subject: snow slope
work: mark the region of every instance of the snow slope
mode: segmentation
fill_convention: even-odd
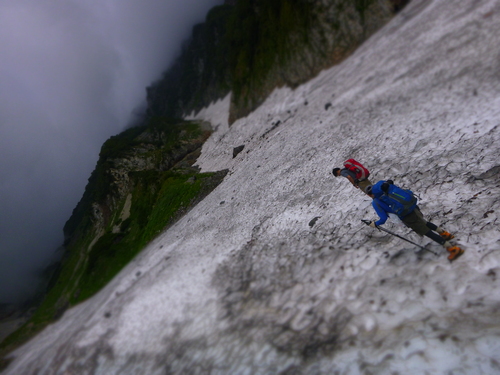
[[[62,318],[16,352],[6,374],[434,374],[500,374],[500,232],[498,228],[500,194],[500,0],[414,0],[393,21],[363,45],[350,58],[294,90],[284,88],[275,91],[257,111],[227,127],[228,97],[191,117],[209,120],[217,130],[205,145],[198,163],[203,171],[230,169],[225,181],[185,217],[159,237],[96,297],[66,312]],[[334,179],[329,171],[349,157],[355,157],[372,171],[372,181],[389,178],[419,194],[423,215],[455,234],[467,253],[450,265],[443,249],[395,222],[385,226],[441,254],[437,256],[361,224],[360,219],[376,218],[368,198],[341,178]],[[233,159],[232,148],[244,144],[244,150]]]

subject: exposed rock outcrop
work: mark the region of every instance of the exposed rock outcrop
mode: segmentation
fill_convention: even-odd
[[[254,1],[241,0],[237,1],[225,1],[224,5],[211,10],[205,22],[194,27],[191,39],[184,45],[182,53],[170,69],[164,73],[163,78],[148,88],[148,110],[151,115],[158,115],[179,117],[197,111],[232,92],[229,123],[247,115],[261,104],[274,88],[284,86],[295,87],[317,75],[320,71],[342,61],[354,51],[360,44],[391,19],[393,15],[404,7],[409,0],[332,0]]]

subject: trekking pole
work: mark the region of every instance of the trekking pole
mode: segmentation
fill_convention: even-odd
[[[438,256],[438,254],[418,244],[399,235],[386,229],[379,226],[376,228],[385,232],[395,236],[412,244],[424,250],[428,251],[437,256]],[[361,221],[367,225],[370,225],[371,221],[361,219]]]

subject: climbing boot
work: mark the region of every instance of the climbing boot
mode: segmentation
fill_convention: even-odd
[[[439,233],[442,238],[447,241],[452,239],[454,238],[454,234],[453,236],[452,234],[448,232],[443,230],[441,233]]]
[[[448,247],[447,250],[450,253],[448,257],[448,260],[452,261],[456,259],[464,253],[464,250],[459,247],[455,245],[455,246]]]

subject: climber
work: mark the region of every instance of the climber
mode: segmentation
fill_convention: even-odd
[[[417,204],[417,199],[411,191],[402,189],[393,184],[392,180],[386,181],[379,181],[375,185],[366,187],[366,193],[373,199],[372,205],[380,219],[377,221],[371,221],[369,225],[374,228],[385,223],[389,214],[396,214],[405,225],[420,235],[423,235],[444,246],[449,253],[448,259],[452,261],[462,255],[464,251],[460,247],[453,245],[448,241],[455,237],[440,227],[430,222],[425,220]]]
[[[371,183],[368,179],[370,172],[360,163],[353,159],[349,159],[344,162],[344,168],[333,168],[332,173],[335,177],[342,176],[347,178],[354,187],[360,189],[365,192],[366,187],[371,185]]]

